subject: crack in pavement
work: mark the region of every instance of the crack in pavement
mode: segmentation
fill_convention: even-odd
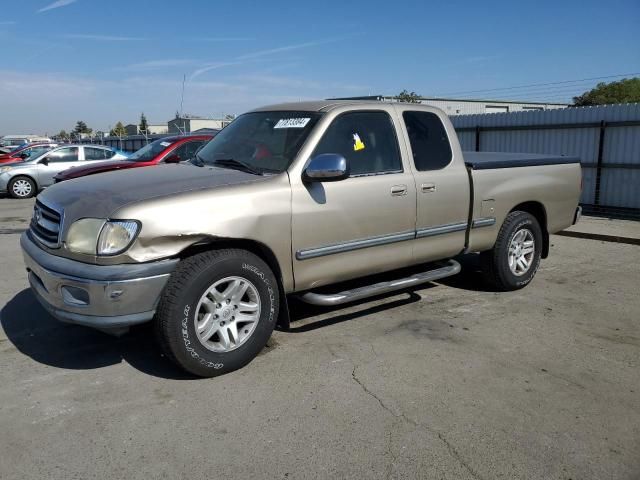
[[[474,479],[483,480],[483,477],[464,460],[458,451],[442,433],[426,425],[418,423],[406,416],[403,412],[397,413],[384,403],[381,398],[372,391],[360,380],[356,374],[357,367],[355,364],[352,371],[352,378],[361,388],[365,393],[375,399],[383,410],[389,413],[395,419],[401,419],[405,422],[419,428],[422,428],[438,438],[446,447],[450,455],[458,461],[460,465],[465,468]],[[393,453],[391,447],[391,433],[390,431],[387,452],[395,462],[396,457]],[[387,474],[387,478],[390,478],[392,469],[390,468]]]

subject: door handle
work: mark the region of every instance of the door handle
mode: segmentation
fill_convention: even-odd
[[[405,185],[396,185],[392,187],[391,188],[391,195],[394,196],[399,196],[406,195],[407,193],[407,186]]]
[[[423,183],[421,186],[421,191],[424,193],[432,193],[436,191],[436,185],[433,183]]]

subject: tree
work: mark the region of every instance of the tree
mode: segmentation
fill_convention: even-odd
[[[55,135],[58,139],[63,140],[69,137],[69,136],[65,130],[61,130],[57,135]]]
[[[591,90],[586,92],[579,96],[573,98],[574,106],[584,106],[608,104],[629,103],[640,102],[640,78],[636,77],[629,79],[624,79],[608,83],[598,83],[596,87]]]
[[[73,133],[78,134],[90,134],[93,130],[87,126],[85,122],[81,121],[78,121],[73,131]]]
[[[409,92],[405,89],[397,95],[397,97],[398,101],[408,103],[420,103],[420,95],[413,91]]]
[[[145,115],[143,114],[145,113],[141,113],[139,126],[139,130],[146,133],[148,129],[148,123]]]
[[[122,122],[118,121],[113,129],[110,130],[110,136],[116,136],[120,137],[122,136],[126,136],[127,133],[125,128]]]

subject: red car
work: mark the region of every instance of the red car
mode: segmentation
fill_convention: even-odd
[[[193,135],[188,136],[165,137],[155,141],[138,150],[125,160],[111,161],[96,163],[86,166],[71,168],[61,172],[53,178],[56,183],[67,180],[89,175],[116,170],[150,166],[166,163],[175,163],[192,158],[197,150],[203,145],[213,138],[213,135]]]
[[[4,154],[0,154],[0,164],[24,161],[30,157],[36,158],[35,157],[43,153],[56,147],[56,144],[46,143],[34,143],[23,145],[8,153]]]

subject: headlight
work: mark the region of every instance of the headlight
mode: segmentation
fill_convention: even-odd
[[[66,241],[67,248],[71,251],[91,255],[96,255],[96,245],[101,230],[105,223],[104,219],[85,218],[78,220],[71,225],[67,234]]]
[[[12,169],[12,167],[10,166],[4,166],[6,167],[1,167],[0,170],[0,174],[3,173],[4,173]]]
[[[97,246],[97,251],[98,255],[114,255],[122,252],[128,248],[135,238],[140,229],[140,223],[132,220],[119,220],[106,222],[99,236]]]
[[[140,223],[133,220],[121,220],[107,221],[103,219],[86,218],[78,220],[71,225],[66,237],[66,244],[68,249],[73,252],[94,255],[115,255],[120,253],[127,249],[135,238],[140,228]]]

